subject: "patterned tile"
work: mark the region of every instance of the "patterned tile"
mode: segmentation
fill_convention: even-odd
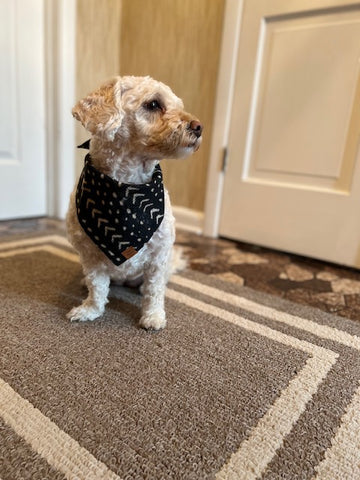
[[[216,240],[210,239],[184,232],[177,236],[177,242],[185,247],[190,260],[190,267],[203,272],[220,277],[228,282],[239,282],[251,288],[278,296],[302,304],[313,306],[322,310],[360,321],[360,271],[324,262],[243,243],[220,239]]]

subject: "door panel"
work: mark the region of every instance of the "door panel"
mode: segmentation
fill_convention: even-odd
[[[0,121],[0,219],[42,215],[46,214],[45,127],[44,99],[45,95],[44,72],[44,23],[43,0],[0,0],[1,34],[1,62],[0,71],[1,85],[0,108],[1,112]]]
[[[325,1],[309,2],[300,1],[288,2],[281,0],[271,2],[261,1],[254,3],[247,0],[244,4],[242,28],[240,39],[236,83],[229,142],[229,168],[225,179],[220,231],[222,235],[263,245],[354,266],[360,266],[360,224],[358,211],[360,203],[359,163],[360,101],[360,6],[348,6],[343,2]]]

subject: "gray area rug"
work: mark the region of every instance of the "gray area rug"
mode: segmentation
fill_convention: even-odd
[[[168,327],[157,334],[138,329],[140,294],[136,291],[113,286],[105,315],[93,323],[69,323],[64,314],[83,299],[86,293],[80,283],[81,269],[76,257],[62,236],[51,236],[11,239],[0,243],[0,480],[39,479],[132,479],[197,479],[281,479],[360,480],[360,324],[268,296],[191,271],[173,277],[167,292]]]

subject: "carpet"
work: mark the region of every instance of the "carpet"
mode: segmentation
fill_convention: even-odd
[[[0,480],[39,479],[130,480],[141,479],[226,480],[279,479],[360,480],[360,324],[349,320],[263,294],[189,270],[172,278],[167,291],[166,303],[168,326],[163,332],[151,333],[138,328],[140,293],[113,285],[105,315],[92,323],[69,323],[64,314],[83,299],[86,292],[80,284],[81,269],[76,256],[62,236],[46,235],[0,241]]]

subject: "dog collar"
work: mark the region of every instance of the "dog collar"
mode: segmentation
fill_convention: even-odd
[[[128,184],[120,183],[96,169],[92,164],[90,153],[85,156],[85,163],[76,189],[76,206],[79,223],[85,232],[104,254],[117,266],[123,263],[137,253],[151,238],[162,222],[164,215],[164,189],[160,164],[156,165],[153,175],[149,183],[141,184]],[[88,148],[88,143],[86,142],[80,148]]]

